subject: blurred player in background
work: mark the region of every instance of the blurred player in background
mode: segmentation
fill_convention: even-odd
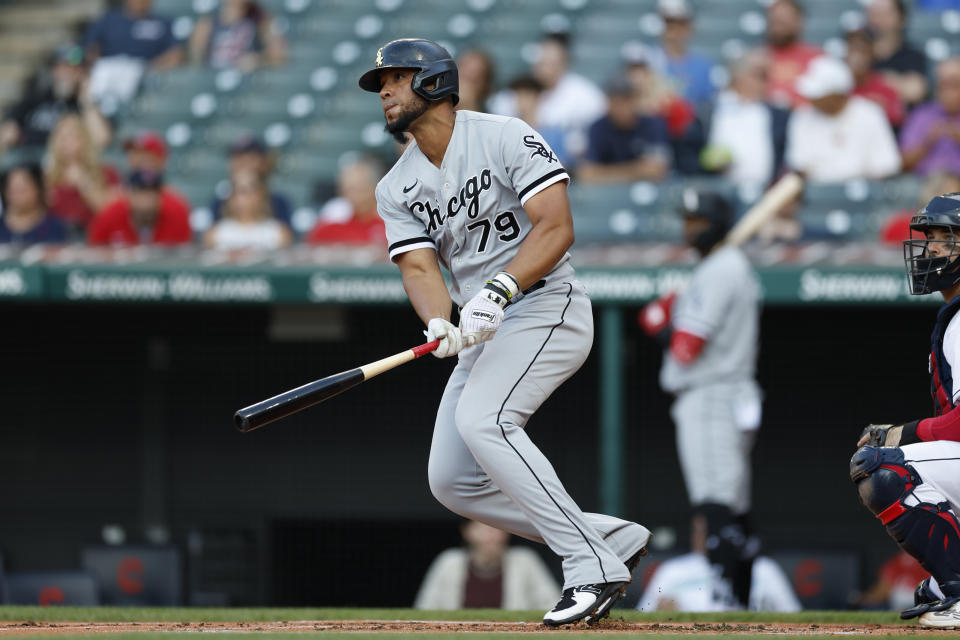
[[[929,363],[932,395],[936,417],[899,424],[870,425],[864,429],[850,463],[850,479],[856,484],[861,501],[878,518],[901,549],[914,556],[932,576],[916,586],[914,607],[901,613],[903,619],[918,617],[920,626],[951,629],[960,628],[960,521],[956,516],[960,501],[960,377],[953,378],[953,366],[960,366],[960,323],[957,319],[960,299],[960,192],[934,197],[911,221],[912,239],[904,242],[904,252],[911,294],[922,295],[939,291],[946,303],[939,312],[932,336]]]
[[[750,534],[751,467],[750,454],[761,417],[761,394],[754,377],[759,333],[760,289],[756,275],[741,248],[720,244],[732,224],[733,212],[729,201],[717,194],[688,190],[683,193],[684,239],[703,256],[685,290],[652,302],[641,311],[639,320],[644,331],[665,345],[660,381],[663,389],[675,397],[671,412],[676,428],[677,445],[682,470],[695,521],[704,519],[707,531],[707,555],[711,564],[720,566],[723,579],[714,597],[726,608],[747,608],[749,601],[752,562],[758,550],[758,543]]]

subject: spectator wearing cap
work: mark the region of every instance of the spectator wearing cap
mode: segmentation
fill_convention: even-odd
[[[661,117],[640,114],[636,111],[632,86],[623,76],[615,76],[606,86],[608,108],[606,114],[591,125],[588,132],[588,145],[584,160],[578,168],[577,176],[585,182],[625,182],[642,180],[657,181],[665,178],[670,166],[670,143],[665,121]]]
[[[843,61],[823,55],[811,62],[807,71],[797,81],[798,92],[811,103],[797,108],[792,115],[788,126],[786,160],[788,165],[815,182],[836,183],[854,179],[882,179],[897,173],[900,168],[900,157],[892,130],[881,107],[874,102],[858,96],[852,96],[853,78],[851,71]]]
[[[209,248],[225,250],[248,249],[273,250],[289,245],[292,240],[292,234],[287,226],[274,218],[266,185],[260,175],[252,169],[246,168],[237,172],[234,176],[231,193],[223,205],[223,217],[208,230],[204,237],[204,245]]]
[[[47,70],[38,76],[24,97],[7,110],[0,125],[0,150],[16,146],[45,146],[52,131],[59,119],[67,112],[79,112],[95,144],[102,149],[109,141],[111,130],[110,125],[90,98],[87,88],[87,77],[83,49],[77,45],[69,44],[57,49]]]
[[[805,23],[804,9],[798,0],[774,0],[768,7],[766,12],[767,30],[766,39],[767,47],[771,60],[768,99],[775,104],[790,109],[805,101],[797,91],[795,85],[796,79],[805,72],[810,62],[823,53],[819,48],[802,40]]]
[[[767,185],[780,171],[784,160],[789,112],[766,101],[769,69],[769,59],[763,49],[753,49],[729,64],[731,81],[729,88],[718,95],[712,118],[707,147],[703,155],[704,166],[709,170],[723,173],[726,177],[739,184]]]
[[[235,68],[247,73],[265,66],[278,66],[286,60],[287,45],[285,39],[269,14],[258,3],[251,0],[224,0],[220,5],[220,9],[212,15],[199,18],[190,37],[189,48],[191,63],[205,64],[215,69]]]
[[[0,202],[2,213],[0,220],[0,243],[30,244],[39,243],[59,243],[67,241],[67,228],[61,221],[49,215],[46,208],[42,169],[36,164],[21,164],[10,168],[0,178]]]
[[[313,244],[386,245],[385,226],[378,213],[375,192],[377,184],[384,172],[380,163],[372,159],[363,159],[344,166],[339,172],[337,182],[337,197],[324,204],[321,208],[317,223],[307,236],[306,242]]]
[[[83,229],[90,221],[96,212],[118,194],[120,176],[115,169],[101,162],[99,150],[81,116],[74,112],[67,112],[57,123],[49,138],[45,160],[47,200],[51,213],[75,229]]]
[[[553,148],[558,155],[565,155],[573,160],[579,159],[586,147],[586,129],[606,112],[606,101],[603,91],[587,78],[570,70],[570,54],[568,37],[564,34],[548,34],[540,40],[531,72],[542,87],[537,106],[535,127],[538,131],[555,128],[563,132],[563,149]],[[510,91],[496,95],[491,102],[491,112],[512,116],[518,115],[515,96]]]
[[[882,107],[891,125],[897,130],[902,123],[905,115],[904,106],[899,94],[885,79],[883,75],[874,69],[873,37],[871,31],[862,28],[847,31],[845,38],[847,49],[845,60],[854,76],[854,87],[853,94],[872,100]]]
[[[229,149],[230,162],[229,171],[231,182],[235,179],[239,172],[246,170],[251,170],[258,174],[264,184],[269,185],[269,177],[273,167],[273,159],[262,140],[253,136],[245,135],[238,139]],[[289,200],[284,194],[269,190],[270,207],[274,218],[289,226],[291,221],[292,208]],[[220,219],[225,198],[215,197],[211,205],[211,210],[215,219]]]
[[[635,106],[639,113],[661,118],[665,121],[669,138],[672,168],[682,174],[696,174],[702,171],[699,157],[705,142],[704,128],[692,103],[677,93],[671,85],[656,72],[651,63],[652,52],[643,44],[632,43],[624,52],[625,63],[622,74],[633,89]]]
[[[89,227],[87,235],[88,244],[94,246],[116,245],[125,246],[148,244],[172,246],[190,243],[192,238],[189,220],[189,211],[180,204],[163,193],[163,174],[147,170],[133,170],[127,177],[125,194],[100,211]]]
[[[898,93],[904,104],[909,108],[921,102],[927,97],[928,85],[927,81],[928,61],[925,54],[913,46],[906,38],[907,9],[903,0],[870,0],[866,10],[867,26],[873,35],[874,67],[883,74],[885,79]]]
[[[900,134],[900,146],[902,154],[904,169],[924,176],[940,171],[960,174],[960,56],[941,61],[935,69],[936,93],[934,101],[917,107],[909,114]]]
[[[126,154],[126,171],[144,170],[165,175],[168,156],[167,146],[160,134],[150,131],[144,131],[130,137],[125,142],[123,147]],[[190,211],[190,204],[186,197],[168,184],[164,184],[162,188],[165,197],[177,201],[182,208]]]
[[[652,51],[651,62],[659,74],[672,82],[677,91],[698,108],[708,105],[715,95],[715,88],[711,78],[711,73],[714,63],[708,56],[690,49],[690,41],[694,31],[694,15],[688,0],[658,0],[658,10],[664,24],[660,47]]]

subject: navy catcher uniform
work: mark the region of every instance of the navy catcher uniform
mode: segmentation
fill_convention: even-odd
[[[675,397],[670,412],[676,426],[677,448],[686,488],[696,518],[706,520],[708,560],[721,569],[722,579],[713,594],[718,607],[747,608],[749,601],[752,562],[757,552],[757,542],[749,533],[751,466],[750,455],[761,418],[761,394],[754,375],[759,337],[760,287],[751,264],[739,247],[720,244],[732,224],[732,205],[720,195],[686,190],[683,195],[684,234],[686,241],[703,256],[686,287],[673,297],[652,302],[640,314],[641,327],[666,346],[660,376],[661,387]]]
[[[568,261],[573,225],[565,186],[570,178],[542,137],[521,120],[453,109],[457,99],[457,69],[446,50],[427,40],[404,39],[390,42],[378,51],[375,67],[360,78],[360,87],[380,94],[388,130],[399,138],[412,133],[413,140],[377,188],[378,211],[385,222],[391,259],[399,266],[410,302],[427,327],[427,339],[441,339],[435,357],[460,356],[441,398],[433,436],[428,471],[431,490],[439,501],[458,514],[547,545],[563,559],[564,597],[543,619],[547,625],[602,618],[621,596],[647,544],[650,532],[640,525],[606,515],[583,513],[564,488],[552,466],[523,430],[529,418],[554,390],[579,369],[590,351],[593,332],[590,300]],[[451,301],[461,308],[459,326],[450,323]],[[441,266],[451,274],[449,291],[440,272]]]
[[[911,239],[904,242],[904,252],[911,294],[919,295],[940,291],[946,302],[939,312],[932,336],[929,363],[935,417],[894,425],[870,425],[864,429],[850,464],[851,480],[856,484],[861,501],[882,523],[889,534],[903,550],[913,555],[932,576],[919,584],[915,593],[915,606],[901,613],[902,618],[919,617],[920,626],[936,628],[960,628],[960,521],[957,516],[960,503],[960,380],[953,379],[952,369],[960,363],[960,255],[960,192],[934,198],[911,219]]]

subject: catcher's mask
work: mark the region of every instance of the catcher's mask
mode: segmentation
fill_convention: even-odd
[[[914,215],[910,223],[910,239],[904,241],[904,259],[907,272],[910,294],[923,295],[947,289],[960,281],[960,191],[935,197]]]

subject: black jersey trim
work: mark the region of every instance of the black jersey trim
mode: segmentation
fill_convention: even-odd
[[[507,402],[514,391],[532,367],[552,336],[556,329],[564,324],[566,312],[572,301],[572,292],[573,288],[571,283],[566,283],[569,288],[567,295],[567,301],[561,313],[559,322],[552,327],[542,344],[527,367],[511,388],[504,400],[497,415],[497,422],[504,440],[517,455],[534,477],[544,491],[560,512],[580,534],[597,559],[604,581],[608,583],[602,561],[598,553],[582,530],[577,526],[552,495],[520,452],[509,440],[501,421],[501,417]]]
[[[411,238],[393,243],[388,248],[388,252],[391,252],[402,247],[418,243],[429,243],[433,245],[433,240],[429,237],[424,236],[424,237]]]
[[[546,174],[538,179],[519,192],[518,196],[521,201],[523,200],[525,195],[532,190],[543,183],[557,176],[568,173],[564,168],[560,168]]]

